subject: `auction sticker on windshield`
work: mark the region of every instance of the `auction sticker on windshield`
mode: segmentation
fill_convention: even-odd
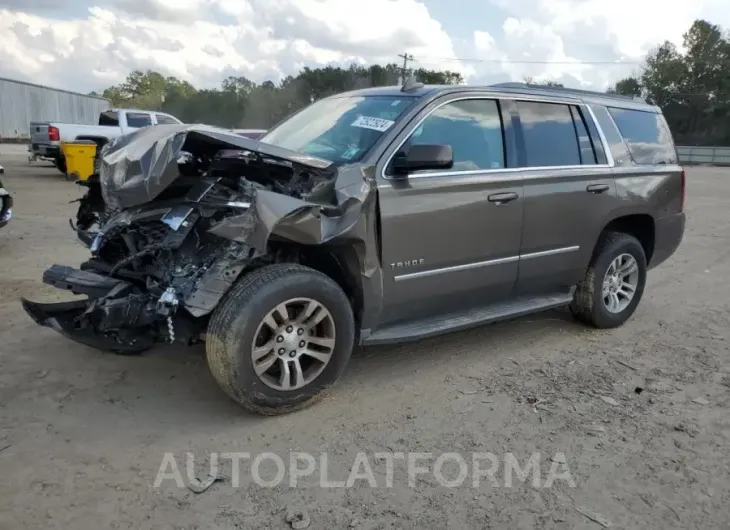
[[[365,116],[360,116],[351,124],[352,126],[374,130],[381,132],[387,131],[395,122],[390,120],[385,119]]]

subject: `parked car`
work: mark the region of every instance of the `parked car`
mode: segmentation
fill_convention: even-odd
[[[404,87],[364,89],[322,99],[277,125],[257,142],[221,129],[190,125],[161,130],[151,127],[114,140],[102,160],[102,170],[78,209],[77,231],[92,253],[79,269],[55,264],[44,273],[44,282],[89,297],[85,300],[46,304],[24,300],[24,308],[35,321],[80,342],[118,352],[140,352],[158,342],[193,342],[203,333],[210,370],[225,392],[244,407],[268,415],[301,409],[320,397],[342,376],[355,345],[409,341],[567,305],[577,319],[601,330],[620,326],[634,313],[644,293],[647,271],[666,261],[678,249],[684,233],[685,172],[679,165],[672,137],[659,108],[637,99],[583,91],[514,85],[429,87],[409,82]]]
[[[3,185],[2,181],[0,181],[0,228],[2,228],[8,224],[11,219],[12,215],[13,198],[5,189]],[[4,173],[4,169],[0,166],[0,174]]]
[[[162,124],[181,124],[180,120],[168,114],[143,110],[127,109],[112,109],[100,113],[98,125],[88,125],[54,122],[30,122],[31,143],[29,147],[29,161],[41,158],[52,160],[61,173],[66,173],[66,165],[60,146],[61,142],[65,142],[77,140],[90,140],[96,142],[99,148],[112,139],[143,127]]]

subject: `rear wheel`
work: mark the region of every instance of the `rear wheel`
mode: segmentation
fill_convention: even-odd
[[[646,257],[642,246],[636,238],[625,233],[607,232],[601,238],[594,254],[583,281],[579,284],[570,308],[576,319],[598,328],[611,328],[620,326],[633,315],[641,299],[645,286],[647,271]]]
[[[213,314],[207,331],[206,352],[209,366],[216,380],[227,394],[244,407],[259,414],[272,415],[291,412],[307,407],[321,398],[343,373],[351,355],[355,333],[353,313],[349,300],[338,284],[322,273],[300,265],[290,264],[277,264],[256,269],[238,282]]]

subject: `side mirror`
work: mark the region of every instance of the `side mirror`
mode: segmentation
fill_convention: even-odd
[[[400,153],[393,159],[393,168],[396,173],[402,174],[414,171],[421,170],[451,169],[453,166],[453,153],[450,145],[411,145],[406,155]]]

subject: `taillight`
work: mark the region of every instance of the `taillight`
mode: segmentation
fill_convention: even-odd
[[[684,211],[685,206],[686,188],[686,173],[684,168],[682,168],[681,173],[681,210],[679,211]]]
[[[49,126],[48,131],[48,136],[50,141],[60,141],[60,135],[59,130],[57,127],[53,126]]]

